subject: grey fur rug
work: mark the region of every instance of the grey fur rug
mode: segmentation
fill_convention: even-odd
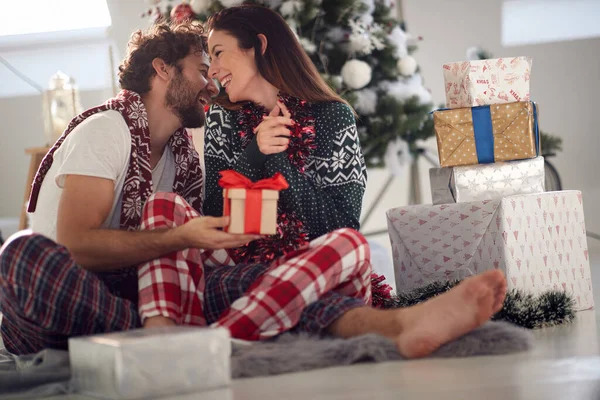
[[[381,336],[373,334],[349,339],[344,339],[303,335],[285,334],[272,341],[243,345],[234,343],[232,357],[232,378],[243,378],[273,375],[367,362],[380,362],[402,360],[392,341]],[[0,399],[41,398],[46,396],[71,393],[68,381],[70,375],[69,360],[67,351],[45,350],[35,355],[13,358],[0,349]],[[533,346],[533,336],[531,332],[505,322],[490,322],[455,341],[443,346],[430,357],[463,357],[504,354],[527,350]]]
[[[285,334],[280,336],[277,340],[249,346],[234,346],[232,358],[232,377],[241,378],[273,375],[367,362],[380,362],[402,360],[402,356],[397,351],[393,341],[381,336],[373,334],[348,339],[324,338],[317,340],[310,336]],[[505,322],[489,322],[467,335],[440,348],[430,357],[463,357],[504,354],[527,350],[533,346],[533,334],[527,330]]]

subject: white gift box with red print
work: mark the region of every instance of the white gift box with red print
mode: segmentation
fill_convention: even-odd
[[[514,57],[512,58],[504,58],[484,60],[467,61],[444,64],[443,71],[445,84],[446,104],[447,108],[459,108],[524,101],[530,101],[530,77],[532,61],[530,57]]]
[[[509,289],[521,289],[533,294],[539,294],[550,289],[565,290],[574,295],[577,310],[589,309],[594,306],[581,192],[577,191],[560,191],[507,197],[500,199],[441,205],[421,205],[396,208],[387,212],[388,225],[392,248],[397,292],[405,292],[433,281],[460,279],[494,268],[505,271]]]

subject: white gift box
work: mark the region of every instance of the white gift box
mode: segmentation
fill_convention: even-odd
[[[216,329],[179,326],[166,328],[140,329],[101,335],[73,338],[69,339],[69,353],[74,389],[79,393],[110,399],[143,399],[208,390],[229,385],[231,381],[230,359],[231,353],[231,342],[228,330],[221,328]]]
[[[521,289],[533,294],[539,294],[550,289],[566,290],[574,296],[577,310],[589,309],[594,306],[581,192],[577,191],[562,191],[508,197],[500,199],[441,205],[421,205],[396,208],[387,212],[388,225],[393,255],[397,292],[406,292],[434,281],[459,279],[491,269],[500,269],[505,272],[509,289]]]
[[[443,64],[443,72],[445,84],[446,104],[447,108],[459,108],[524,101],[530,101],[530,77],[532,61],[530,57],[497,58],[496,59],[467,61]]]
[[[543,156],[534,159],[467,166],[462,166],[430,169],[430,181],[433,204],[443,204],[487,200],[495,199],[514,195],[540,193],[545,191],[545,173]]]

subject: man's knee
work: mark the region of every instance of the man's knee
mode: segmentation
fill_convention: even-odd
[[[23,232],[14,235],[7,240],[0,252],[0,276],[6,279],[15,273],[15,269],[27,268],[31,263],[32,259],[39,258],[40,254],[51,244],[57,246],[54,242],[42,235]]]
[[[40,268],[42,264],[47,264],[58,252],[62,256],[68,257],[68,252],[64,247],[57,244],[52,240],[40,234],[23,233],[21,234],[16,234],[9,238],[0,251],[0,286],[4,289],[15,286],[20,287],[27,284],[32,281],[36,273],[36,269]],[[64,264],[60,262],[56,264]]]

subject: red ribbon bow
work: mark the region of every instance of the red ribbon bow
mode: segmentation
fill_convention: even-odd
[[[283,190],[288,188],[289,186],[288,182],[282,174],[278,172],[270,178],[263,179],[253,183],[249,178],[233,170],[226,170],[220,172],[221,177],[217,184],[225,189],[239,188],[250,189],[256,189]]]
[[[233,170],[226,170],[220,172],[221,177],[218,182],[219,186],[225,189],[224,196],[224,216],[229,216],[231,212],[230,208],[231,206],[228,196],[228,189],[232,189],[237,188],[246,189],[245,208],[245,219],[244,223],[245,233],[256,234],[260,233],[261,224],[262,202],[262,190],[282,190],[287,189],[289,185],[286,179],[281,173],[277,173],[271,177],[254,182],[245,176]]]

